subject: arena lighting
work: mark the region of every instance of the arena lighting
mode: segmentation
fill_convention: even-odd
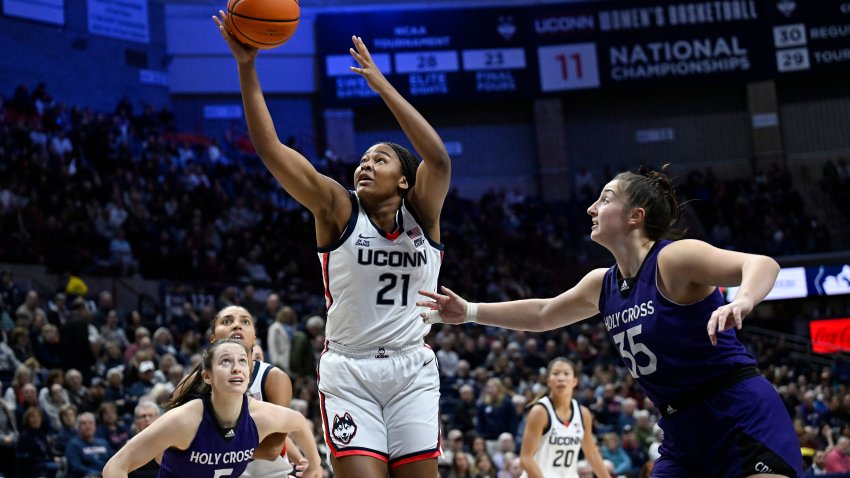
[[[839,318],[841,319],[815,320],[810,322],[810,334],[812,346],[812,352],[822,354],[826,354],[842,352],[850,352],[850,318]]]
[[[850,295],[850,264],[837,264],[835,265],[824,265],[783,268],[780,271],[775,284],[765,300],[778,300],[802,298],[814,296]],[[725,290],[724,295],[728,301],[733,300],[739,287],[732,287]]]

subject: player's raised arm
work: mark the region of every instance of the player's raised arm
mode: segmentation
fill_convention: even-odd
[[[351,69],[365,78],[371,88],[379,94],[398,122],[407,137],[423,160],[417,171],[415,184],[408,194],[408,199],[413,205],[422,219],[428,223],[426,228],[438,227],[439,215],[450,185],[451,169],[450,159],[442,140],[436,131],[428,122],[390,83],[379,70],[372,58],[365,44],[359,36],[352,36],[354,47],[349,51],[361,67],[351,67]]]
[[[318,220],[329,217],[332,213],[339,213],[340,220],[337,224],[343,224],[351,210],[347,191],[337,182],[319,173],[305,157],[280,142],[271,116],[264,98],[255,66],[258,49],[238,43],[225,26],[226,13],[219,11],[219,17],[213,17],[238,64],[239,77],[246,120],[250,136],[258,155],[283,188],[295,199],[310,210]]]

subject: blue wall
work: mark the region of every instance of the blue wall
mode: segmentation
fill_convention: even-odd
[[[54,98],[69,105],[88,105],[100,111],[112,110],[121,98],[126,96],[137,106],[147,104],[159,107],[169,103],[168,87],[144,85],[140,82],[140,68],[127,65],[127,51],[132,55],[148,56],[146,69],[165,72],[169,66],[165,46],[165,22],[163,5],[154,1],[148,4],[150,43],[144,44],[88,34],[88,26],[86,0],[66,0],[65,25],[57,26],[6,16],[0,16],[0,75],[0,93],[8,97],[19,83],[32,89],[43,80]]]

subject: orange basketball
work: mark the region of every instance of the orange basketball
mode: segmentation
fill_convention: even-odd
[[[228,16],[227,25],[230,31],[239,42],[261,49],[269,49],[279,46],[289,40],[296,30],[300,16],[300,8],[297,0],[229,0],[227,6]]]

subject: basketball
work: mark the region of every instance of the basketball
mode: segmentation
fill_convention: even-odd
[[[300,15],[300,8],[297,0],[229,0],[227,6],[227,25],[230,31],[239,42],[261,49],[270,49],[281,45],[291,38],[297,27]]]

